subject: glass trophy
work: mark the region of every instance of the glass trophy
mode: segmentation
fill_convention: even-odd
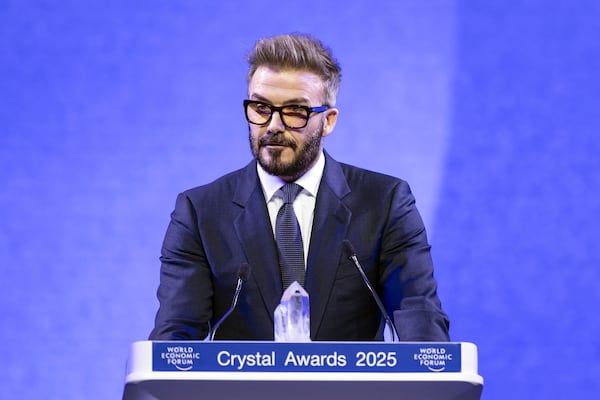
[[[276,342],[310,342],[310,325],[309,298],[308,294],[298,282],[294,281],[283,293],[281,300],[274,313],[274,336]]]

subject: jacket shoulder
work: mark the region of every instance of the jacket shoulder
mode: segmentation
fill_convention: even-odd
[[[206,196],[225,195],[233,196],[243,183],[248,183],[249,177],[256,173],[255,163],[253,162],[244,167],[226,174],[208,183],[185,190],[182,194],[192,199],[200,199],[206,197]]]
[[[407,182],[401,178],[344,163],[339,163],[341,169],[351,190],[359,190],[366,193],[378,193],[382,191],[386,192],[387,191],[401,188],[410,190]]]

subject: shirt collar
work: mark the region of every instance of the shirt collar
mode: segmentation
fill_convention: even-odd
[[[294,182],[300,185],[311,196],[316,197],[319,185],[323,174],[325,163],[325,158],[322,150],[321,149],[316,163],[303,175]],[[266,201],[268,202],[273,196],[286,182],[280,178],[269,174],[257,162],[257,172],[262,186]]]

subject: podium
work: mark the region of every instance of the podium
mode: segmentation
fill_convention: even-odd
[[[123,400],[195,400],[210,399],[227,400],[231,399],[258,400],[318,400],[322,399],[367,400],[375,396],[379,399],[442,400],[479,400],[484,382],[477,369],[477,349],[474,344],[463,342],[438,343],[428,342],[325,342],[291,343],[243,341],[239,342],[227,341],[202,342],[194,341],[140,341],[132,344],[127,367]]]

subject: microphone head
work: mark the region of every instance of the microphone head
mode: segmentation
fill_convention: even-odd
[[[344,249],[348,254],[348,256],[349,258],[356,255],[355,249],[354,248],[350,241],[348,239],[344,239],[342,243]]]
[[[238,272],[238,278],[244,281],[245,282],[247,281],[249,276],[250,276],[250,265],[247,263],[242,263]]]

